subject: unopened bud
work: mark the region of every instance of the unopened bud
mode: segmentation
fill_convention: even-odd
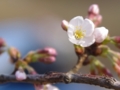
[[[0,47],[2,47],[6,45],[5,41],[1,38],[0,39]]]
[[[37,50],[36,54],[37,53],[40,54],[44,54],[52,56],[56,56],[57,54],[56,50],[55,49],[50,47],[47,47],[41,50]]]
[[[110,39],[117,43],[120,43],[120,36],[115,36]]]
[[[49,57],[40,58],[39,61],[44,63],[48,64],[52,63],[56,61],[56,58],[53,56],[47,56]]]
[[[16,48],[12,47],[8,49],[8,52],[10,56],[12,62],[15,63],[20,57],[20,53]]]
[[[102,68],[103,75],[104,74],[108,76],[112,77],[112,75],[109,69],[108,69],[104,67],[105,68]]]
[[[118,64],[114,64],[114,66],[113,67],[116,72],[117,72],[118,76],[120,76],[120,66]]]
[[[86,18],[90,19],[92,22],[93,20],[93,22],[95,26],[96,27],[101,24],[102,20],[102,16],[100,15],[96,15],[96,16],[91,14],[86,17]]]
[[[96,15],[98,16],[94,17],[93,22],[95,24],[95,28],[96,27],[101,24],[102,20],[102,16],[100,15]]]
[[[68,25],[68,22],[65,20],[63,20],[61,24],[62,29],[66,31],[67,31],[69,23]]]
[[[89,8],[88,10],[88,14],[92,14],[97,15],[99,14],[99,6],[97,4],[92,4]]]
[[[95,30],[93,34],[94,34],[95,38],[95,42],[99,43],[103,42],[106,38],[108,34],[109,31],[107,31],[109,30],[104,27],[98,27],[100,28],[95,28]]]
[[[56,50],[55,49],[50,47],[47,47],[43,49],[48,52],[47,53],[47,54],[52,56],[56,56],[57,54]]]
[[[16,71],[15,75],[17,80],[20,81],[25,80],[27,77],[24,71],[22,70],[24,69],[18,68],[20,69]]]

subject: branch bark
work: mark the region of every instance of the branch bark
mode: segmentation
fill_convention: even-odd
[[[82,83],[86,84],[95,85],[111,89],[120,90],[120,82],[114,78],[113,77],[101,76],[90,75],[76,74],[68,74],[64,73],[52,72],[48,72],[50,73],[35,75],[27,75],[27,79],[22,81],[17,81],[14,75],[8,75],[10,76],[4,75],[0,75],[0,83],[3,84],[1,83],[12,82],[24,82],[38,84],[56,83]]]

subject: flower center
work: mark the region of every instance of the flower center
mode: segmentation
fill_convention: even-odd
[[[83,30],[80,29],[82,28],[78,29],[76,26],[76,29],[74,33],[75,38],[78,40],[82,38],[84,38],[85,34]]]

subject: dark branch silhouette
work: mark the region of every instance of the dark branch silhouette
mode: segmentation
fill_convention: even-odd
[[[81,83],[95,85],[107,88],[116,90],[120,90],[120,82],[114,78],[112,77],[103,76],[89,75],[77,74],[73,74],[54,72],[49,72],[45,74],[31,75],[27,75],[27,79],[22,81],[17,81],[14,75],[0,75],[0,83],[3,84],[1,83],[12,82],[24,82],[38,84],[56,83],[67,83],[65,84],[72,83]]]

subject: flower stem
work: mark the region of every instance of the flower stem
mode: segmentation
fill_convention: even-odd
[[[67,73],[70,74],[77,73],[82,66],[85,59],[86,59],[87,55],[88,54],[85,54],[81,56],[79,60],[78,58],[77,64]]]

